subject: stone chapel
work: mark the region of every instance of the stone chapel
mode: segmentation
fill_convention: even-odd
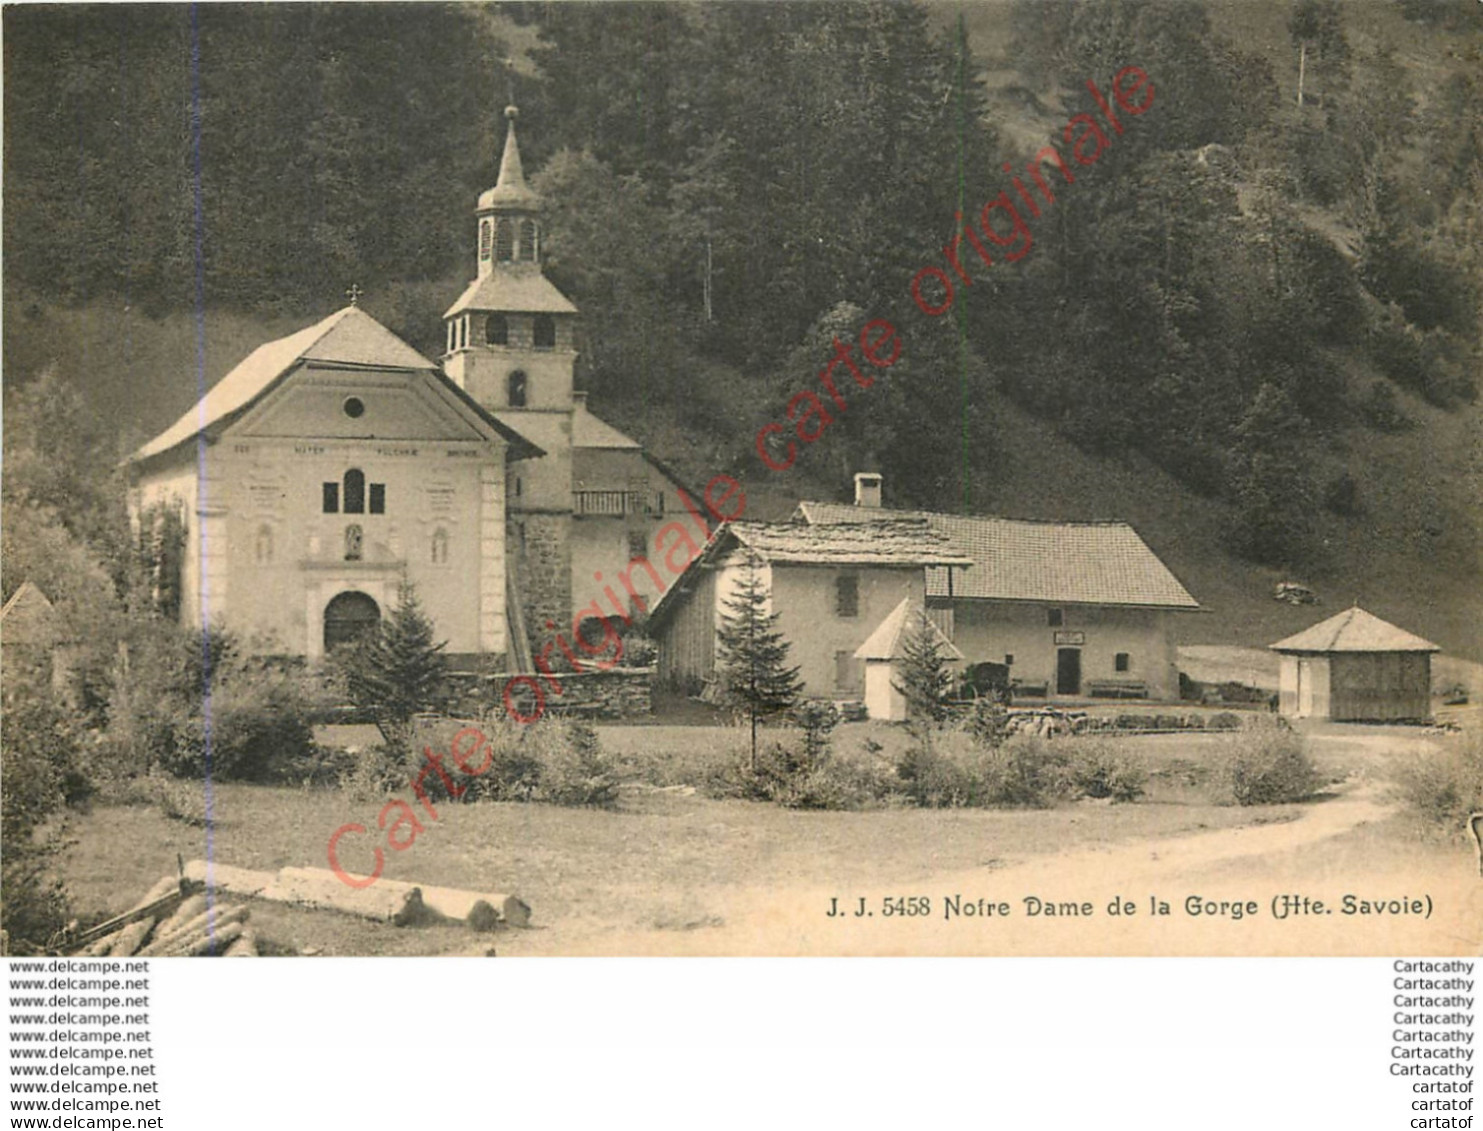
[[[577,308],[546,277],[542,269],[543,206],[524,176],[516,131],[517,108],[511,107],[496,185],[479,196],[475,210],[476,276],[445,314],[445,353],[436,364],[370,317],[355,301],[314,325],[256,348],[176,422],[129,457],[132,511],[140,522],[173,507],[186,530],[180,581],[184,623],[225,623],[257,651],[316,659],[374,625],[394,604],[400,582],[410,581],[458,666],[526,671],[543,641],[572,634],[595,615],[612,620],[652,608],[668,582],[648,560],[659,527],[683,513],[679,482],[635,441],[591,413],[575,383]]]

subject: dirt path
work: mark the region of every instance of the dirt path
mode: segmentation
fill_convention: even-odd
[[[1100,849],[1080,850],[896,883],[887,869],[872,888],[698,888],[684,894],[692,911],[678,929],[616,930],[580,920],[555,925],[525,953],[766,955],[771,954],[1241,954],[1474,954],[1483,946],[1483,885],[1464,852],[1423,851],[1375,828],[1395,811],[1372,782],[1353,781],[1291,820]],[[930,900],[926,915],[887,914],[887,901],[902,897]],[[1292,896],[1301,910],[1284,915],[1283,896]],[[1345,895],[1354,897],[1353,913],[1346,913]],[[1359,900],[1384,908],[1369,914]]]

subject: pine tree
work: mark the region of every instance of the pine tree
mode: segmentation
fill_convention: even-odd
[[[802,689],[798,667],[786,667],[790,646],[777,627],[780,613],[767,611],[769,593],[754,563],[750,561],[734,595],[724,603],[724,614],[718,632],[719,647],[718,672],[723,684],[723,702],[747,713],[751,728],[751,763],[754,773],[757,767],[757,720],[779,714],[795,706]]]
[[[1231,532],[1232,548],[1252,561],[1281,567],[1302,558],[1310,548],[1308,530],[1316,505],[1308,449],[1312,442],[1309,422],[1298,412],[1287,390],[1271,383],[1262,385],[1236,429],[1231,455],[1230,494],[1235,507]]]
[[[397,606],[391,614],[343,655],[341,662],[351,698],[358,705],[373,709],[381,721],[404,724],[416,713],[439,706],[443,698],[446,661],[442,653],[447,641],[434,643],[434,626],[421,607],[413,584],[406,582],[399,585]]]
[[[904,642],[899,681],[894,687],[906,698],[909,724],[923,736],[930,735],[931,728],[948,717],[948,702],[952,694],[954,680],[947,657],[941,649],[941,636],[923,608],[919,612],[916,623]]]

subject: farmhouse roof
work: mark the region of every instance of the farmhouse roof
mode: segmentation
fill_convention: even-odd
[[[40,588],[28,580],[22,583],[0,610],[0,632],[6,645],[50,645],[56,642],[58,615],[53,605]]]
[[[919,521],[811,526],[799,523],[745,522],[728,522],[717,529],[703,550],[686,568],[650,611],[656,622],[667,616],[693,588],[686,580],[696,571],[712,564],[729,552],[744,547],[766,563],[850,567],[968,567],[973,563],[940,534]]]
[[[1272,650],[1291,653],[1378,652],[1440,652],[1438,646],[1365,611],[1357,605],[1269,646]]]
[[[923,607],[906,598],[897,605],[854,653],[854,658],[862,660],[896,660],[904,657],[906,643],[917,626]],[[929,630],[937,644],[940,655],[947,659],[961,660],[965,657],[947,638],[935,623],[928,619]]]
[[[719,530],[770,563],[792,564],[970,567],[974,562],[944,536],[919,520],[811,526],[797,523],[732,522]]]
[[[205,432],[212,432],[231,422],[279,383],[302,361],[321,361],[366,368],[429,372],[517,448],[538,451],[526,440],[488,414],[438,370],[434,364],[356,305],[345,307],[317,323],[288,336],[261,345],[217,382],[198,402],[166,430],[134,452],[126,462],[137,463],[165,453]]]
[[[523,313],[576,314],[578,309],[544,275],[536,263],[501,264],[499,268],[480,278],[474,279],[445,314],[444,319],[452,317],[466,310]]]
[[[974,567],[966,574],[953,577],[950,591],[945,571],[928,570],[927,596],[1166,608],[1196,610],[1201,606],[1130,525],[1122,522],[1064,523],[875,508],[825,502],[801,502],[795,514],[805,522],[820,525],[913,519],[927,523],[968,555]]]

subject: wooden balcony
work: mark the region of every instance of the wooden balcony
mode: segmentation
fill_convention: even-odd
[[[579,517],[622,517],[639,515],[653,517],[664,515],[664,495],[662,491],[644,490],[579,490],[573,492],[573,513]]]

